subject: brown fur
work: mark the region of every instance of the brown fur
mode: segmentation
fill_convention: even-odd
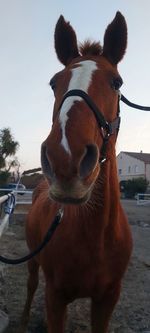
[[[79,48],[80,52],[80,53],[82,56],[91,55],[99,56],[102,52],[102,48],[99,42],[91,42],[90,40],[86,40],[83,44],[81,44]]]
[[[64,215],[61,223],[50,241],[40,254],[29,262],[28,294],[19,333],[25,333],[27,326],[32,299],[38,283],[38,270],[41,265],[45,276],[46,288],[46,300],[48,333],[64,333],[67,304],[77,298],[84,297],[91,297],[91,333],[107,333],[111,315],[119,298],[122,280],[128,264],[132,248],[132,238],[127,219],[120,203],[120,196],[117,173],[115,150],[116,134],[111,135],[107,149],[107,159],[103,164],[99,164],[103,139],[101,131],[90,108],[82,101],[76,101],[69,110],[69,119],[66,126],[66,132],[71,151],[71,156],[66,152],[61,143],[62,133],[59,118],[59,106],[70,82],[71,71],[80,66],[80,62],[86,60],[96,61],[97,68],[93,75],[88,92],[99,108],[108,122],[113,120],[117,117],[118,95],[111,86],[112,79],[119,76],[116,65],[125,52],[127,34],[125,20],[119,12],[116,17],[105,33],[103,53],[99,44],[86,42],[80,49],[82,56],[78,54],[76,35],[71,26],[61,17],[56,26],[55,35],[55,43],[57,55],[61,62],[67,66],[54,77],[54,91],[56,99],[54,109],[53,125],[50,133],[42,146],[42,165],[45,176],[45,182],[41,183],[35,191],[33,198],[33,203],[27,219],[27,244],[32,251],[41,243],[59,208],[64,204]],[[81,175],[81,166],[84,161],[89,161],[83,169]]]

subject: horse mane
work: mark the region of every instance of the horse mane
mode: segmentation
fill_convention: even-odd
[[[101,54],[102,52],[102,47],[99,42],[95,42],[95,41],[93,42],[88,39],[89,40],[84,41],[84,43],[80,44],[79,49],[80,53],[82,56],[91,55],[97,56]]]

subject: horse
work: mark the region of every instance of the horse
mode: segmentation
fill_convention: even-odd
[[[26,332],[32,300],[38,284],[38,278],[39,266],[43,270],[45,278],[45,290],[48,333],[64,333],[68,304],[78,298],[91,298],[91,333],[107,333],[112,313],[119,298],[121,289],[122,281],[128,265],[132,250],[132,238],[129,224],[120,202],[120,192],[117,171],[115,146],[119,127],[119,90],[123,82],[117,68],[125,53],[127,45],[127,26],[125,18],[121,13],[117,12],[114,19],[105,30],[103,47],[96,41],[87,40],[82,44],[78,45],[75,29],[60,15],[55,28],[54,39],[56,54],[64,68],[54,75],[50,82],[55,98],[52,127],[50,133],[41,146],[41,164],[45,179],[38,185],[33,194],[33,202],[27,218],[26,233],[27,244],[31,250],[35,249],[43,239],[49,227],[60,209],[64,209],[62,220],[51,240],[40,253],[28,263],[29,272],[26,304],[23,313],[20,333]]]

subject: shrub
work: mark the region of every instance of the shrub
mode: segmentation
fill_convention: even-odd
[[[122,181],[120,182],[120,186],[121,192],[123,192],[124,193],[126,198],[134,198],[137,193],[145,193],[147,189],[148,183],[148,182],[145,178],[141,177],[137,178],[134,178],[126,181]]]

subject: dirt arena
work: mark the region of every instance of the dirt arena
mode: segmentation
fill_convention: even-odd
[[[134,248],[129,268],[124,279],[121,296],[112,318],[110,328],[110,333],[150,333],[150,206],[137,206],[135,201],[124,200],[122,202],[127,214],[131,225],[134,242]],[[5,333],[16,333],[26,296],[26,288],[27,272],[26,265],[14,266],[0,265],[0,309],[9,315],[9,326]],[[25,215],[19,213],[12,217],[12,223],[6,234],[0,239],[1,255],[19,257],[27,253],[27,250],[24,238],[24,233]],[[69,307],[69,312],[66,333],[90,333],[90,301],[87,299],[73,302]],[[41,272],[40,284],[33,304],[29,326],[28,333],[46,333],[46,328],[44,322],[45,315],[44,300],[44,280]]]

